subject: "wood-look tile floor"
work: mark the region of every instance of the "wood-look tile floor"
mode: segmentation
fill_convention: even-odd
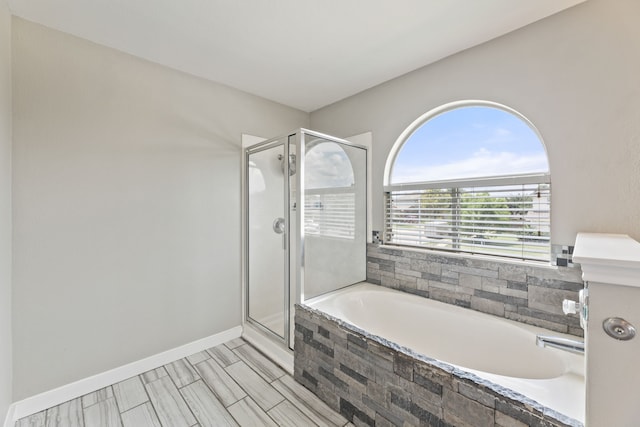
[[[107,427],[116,426],[120,427],[263,426],[340,426],[351,425],[343,417],[332,410],[310,392],[244,340],[238,338],[102,389],[17,421],[15,427]]]

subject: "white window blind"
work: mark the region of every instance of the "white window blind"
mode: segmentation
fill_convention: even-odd
[[[501,179],[498,185],[490,180],[464,183],[432,183],[407,186],[394,186],[385,192],[386,206],[385,233],[386,243],[474,254],[496,255],[527,260],[548,261],[550,256],[550,204],[551,192],[548,175],[532,177],[528,183],[526,177],[519,177],[510,184],[508,179]]]
[[[355,231],[355,195],[353,187],[346,187],[344,188],[310,189],[305,191],[305,234],[329,237],[354,239]]]

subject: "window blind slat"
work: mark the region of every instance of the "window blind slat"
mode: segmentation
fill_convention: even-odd
[[[304,205],[305,209],[305,234],[328,237],[346,238],[353,239],[355,234],[355,195],[352,188],[330,188],[328,189],[319,189],[309,190],[305,195]]]
[[[550,183],[531,182],[497,186],[483,185],[472,187],[435,188],[431,185],[418,189],[390,191],[386,193],[385,220],[386,243],[477,254],[498,255],[533,260],[548,260],[550,241]]]

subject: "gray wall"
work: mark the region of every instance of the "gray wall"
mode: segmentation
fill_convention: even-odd
[[[240,134],[274,136],[309,123],[306,113],[150,63],[14,17],[13,21],[14,155],[14,401],[95,374],[239,325],[241,321],[240,284]]]
[[[3,422],[8,407],[12,400],[12,342],[11,333],[12,326],[11,312],[11,261],[12,257],[11,250],[11,131],[12,127],[11,112],[11,16],[5,2],[0,2],[0,422]]]
[[[311,128],[341,136],[373,131],[373,147],[373,228],[381,231],[383,218],[382,188],[384,165],[390,149],[402,131],[417,118],[433,108],[452,101],[466,99],[485,99],[505,104],[519,111],[531,120],[542,134],[549,154],[552,177],[552,243],[573,244],[577,231],[625,233],[640,240],[640,77],[640,26],[637,21],[640,11],[638,0],[592,0],[507,35],[463,52],[312,113]]]

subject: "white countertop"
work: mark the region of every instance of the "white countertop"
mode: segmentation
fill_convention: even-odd
[[[626,235],[618,234],[578,233],[573,254],[573,261],[582,265],[583,280],[590,282],[610,283],[619,285],[640,287],[640,243]]]

